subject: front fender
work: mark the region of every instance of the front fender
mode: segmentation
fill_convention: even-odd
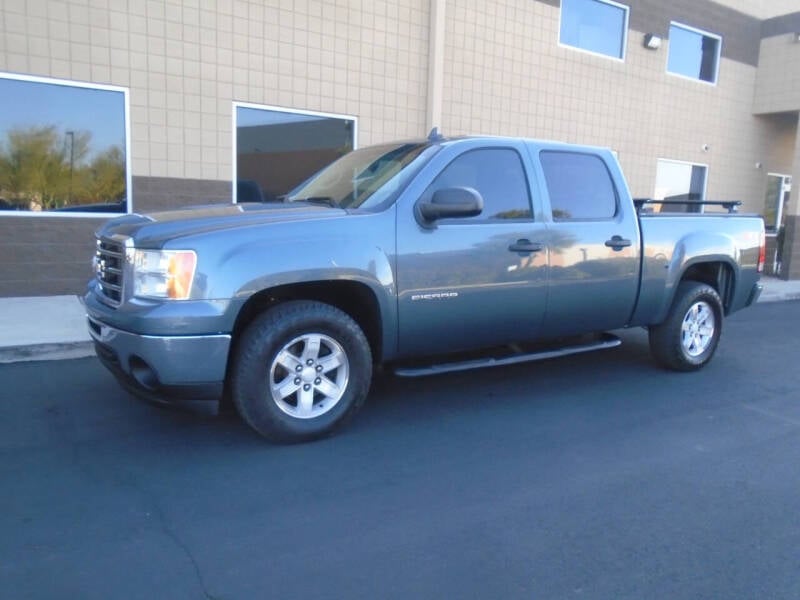
[[[255,231],[238,231],[235,243],[204,241],[207,250],[200,249],[196,285],[208,298],[232,298],[225,323],[232,329],[241,308],[254,294],[279,286],[326,281],[350,281],[362,284],[369,288],[376,299],[380,310],[384,347],[387,351],[396,343],[397,327],[396,285],[394,271],[394,208],[382,213],[350,216],[325,222],[306,223],[299,227],[284,225],[262,227]]]

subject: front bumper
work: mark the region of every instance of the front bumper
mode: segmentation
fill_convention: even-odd
[[[125,387],[152,400],[178,398],[217,399],[221,397],[231,339],[230,335],[221,334],[181,336],[154,336],[137,334],[114,328],[89,315],[88,320],[90,334],[94,341],[97,354],[102,363],[116,376]]]

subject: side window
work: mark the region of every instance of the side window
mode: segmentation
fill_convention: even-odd
[[[561,10],[559,40],[561,44],[620,60],[624,60],[628,23],[629,6],[606,0],[561,0]]]
[[[542,151],[540,156],[551,203],[554,221],[610,219],[616,215],[617,205],[617,195],[610,175],[603,160],[595,155],[571,152],[551,151]]]
[[[482,214],[466,221],[508,219],[532,219],[532,214],[528,186],[521,159],[515,150],[504,148],[492,148],[468,151],[455,159],[439,174],[425,193],[425,197],[431,197],[436,190],[453,187],[469,187],[479,191],[484,202],[484,209]]]
[[[0,218],[6,214],[55,215],[70,216],[76,213],[97,214],[125,214],[131,210],[128,91],[124,88],[29,76],[0,73]]]
[[[722,39],[717,35],[674,22],[670,24],[669,35],[667,72],[713,84],[717,81],[719,66]]]
[[[235,188],[235,202],[249,202],[274,201],[305,181],[320,170],[355,148],[357,122],[355,117],[292,110],[260,105],[234,102],[235,127],[233,143],[236,151],[234,164]]]
[[[664,159],[659,159],[657,163],[656,180],[654,195],[655,200],[703,202],[705,195],[707,167],[703,165]],[[702,212],[702,205],[688,204],[665,208],[666,212]],[[656,203],[653,210],[660,211],[662,207]]]

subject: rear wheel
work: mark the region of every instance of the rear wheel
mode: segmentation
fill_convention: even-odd
[[[232,396],[240,416],[256,431],[271,441],[286,442],[304,441],[327,435],[344,425],[359,410],[366,398],[371,377],[372,361],[369,345],[362,331],[352,318],[333,306],[311,301],[293,301],[278,305],[255,319],[240,338],[232,370]]]
[[[662,365],[673,370],[688,371],[697,370],[709,362],[715,353],[721,333],[723,313],[722,303],[718,294],[710,285],[689,281],[680,284],[667,317],[663,323],[650,327],[649,336],[651,352],[656,361]]]

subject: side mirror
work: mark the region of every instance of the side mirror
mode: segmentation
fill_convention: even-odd
[[[437,190],[429,201],[419,201],[416,205],[417,218],[425,225],[429,225],[437,220],[445,218],[460,218],[473,217],[482,213],[484,203],[480,194],[476,189],[465,187],[454,187]]]

